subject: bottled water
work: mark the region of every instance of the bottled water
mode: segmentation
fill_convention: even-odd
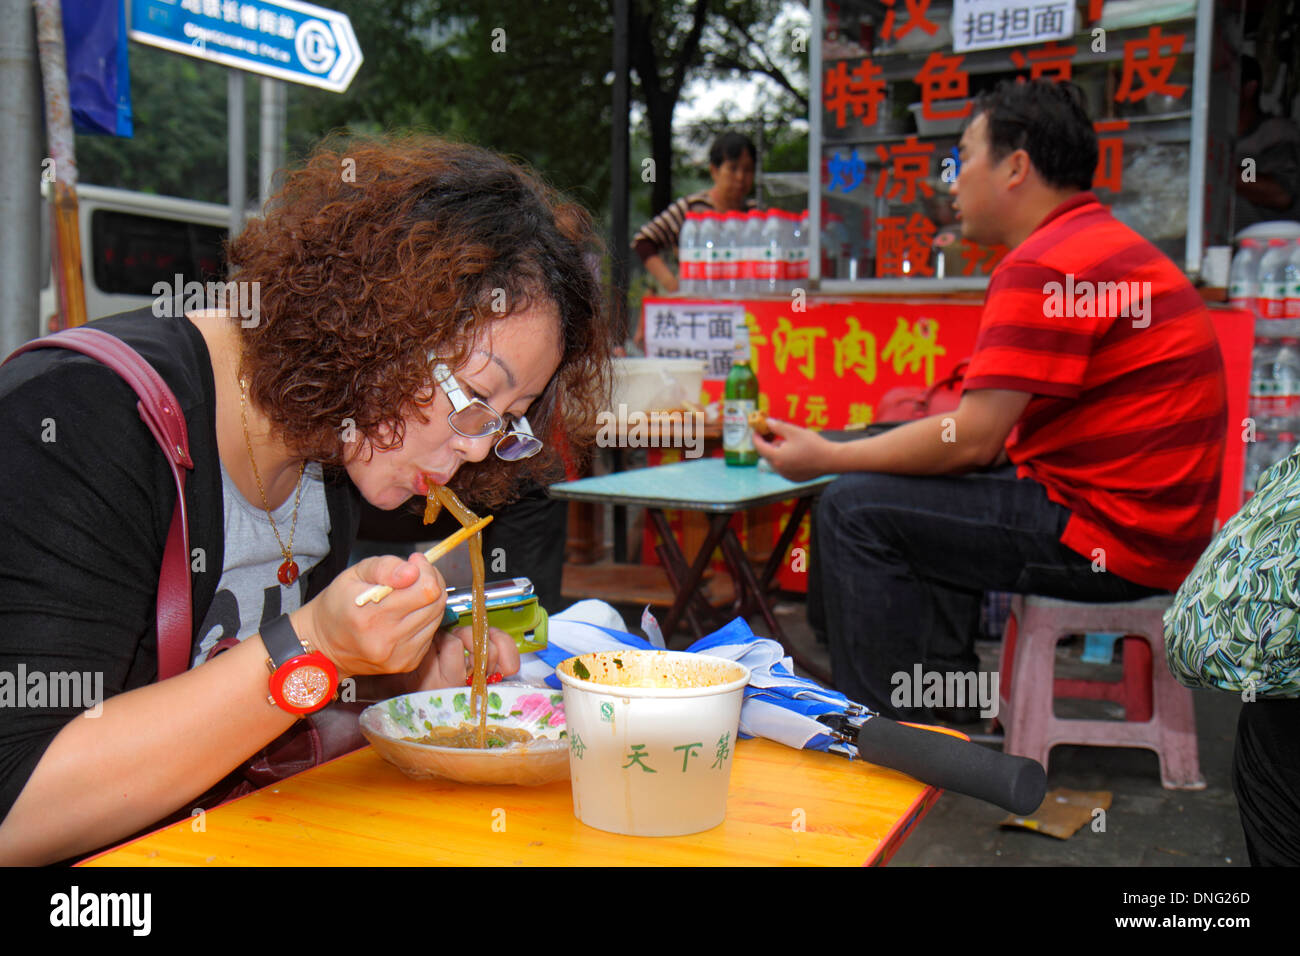
[[[763,211],[755,209],[747,213],[741,232],[741,270],[740,291],[744,296],[763,292],[759,279],[760,265],[763,256],[762,237],[765,218]]]
[[[1296,452],[1296,434],[1289,431],[1284,431],[1271,438],[1266,435],[1257,436],[1256,442],[1250,445],[1247,451],[1245,470],[1243,478],[1243,498],[1248,499],[1254,494],[1261,479],[1273,466],[1287,459]]]
[[[777,209],[779,227],[781,257],[777,292],[782,295],[788,295],[795,284],[796,261],[798,255],[795,251],[796,227],[796,216],[792,213]]]
[[[701,212],[698,244],[700,251],[700,265],[696,293],[708,296],[716,296],[721,292],[718,273],[720,264],[719,242],[720,238],[720,224],[716,212]]]
[[[688,295],[700,294],[699,277],[701,259],[701,250],[699,244],[700,214],[696,212],[688,212],[684,223],[680,231],[678,243],[679,287],[681,292]]]
[[[1285,268],[1286,293],[1285,316],[1290,334],[1300,334],[1300,238],[1296,238]]]
[[[1300,430],[1300,341],[1293,338],[1281,339],[1279,348],[1273,354],[1272,374],[1274,394],[1271,408],[1272,414],[1266,429],[1276,433],[1294,433]]]
[[[740,292],[740,263],[743,214],[735,210],[722,213],[719,242],[720,264],[719,273],[720,295],[734,297]]]
[[[782,284],[784,273],[783,223],[781,210],[772,209],[767,211],[760,232],[760,246],[761,254],[755,266],[757,285],[756,289],[760,294],[771,295],[778,294],[783,291]]]
[[[797,216],[791,215],[792,228],[790,245],[787,252],[787,260],[789,264],[787,292],[797,287],[806,289],[808,284],[810,248],[808,236],[810,213],[806,210]]]
[[[1257,434],[1254,442],[1249,444],[1247,448],[1244,474],[1243,479],[1243,500],[1249,499],[1254,494],[1260,478],[1263,472],[1267,467],[1266,462],[1272,457],[1272,442],[1266,436]]]
[[[1248,414],[1254,421],[1257,433],[1262,430],[1271,430],[1271,425],[1276,393],[1273,371],[1274,357],[1279,347],[1271,340],[1264,338],[1257,338],[1252,353],[1252,369],[1249,389]]]
[[[1260,259],[1257,274],[1257,314],[1261,325],[1269,329],[1265,334],[1273,338],[1295,333],[1285,321],[1287,290],[1287,269],[1290,259],[1290,241],[1278,238],[1268,240],[1268,247]]]
[[[1251,239],[1243,239],[1232,261],[1230,269],[1228,294],[1230,303],[1235,307],[1254,313],[1256,308],[1256,274],[1260,249],[1258,241]]]

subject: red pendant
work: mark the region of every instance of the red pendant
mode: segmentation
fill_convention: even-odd
[[[290,559],[285,561],[279,568],[277,576],[281,584],[285,586],[293,584],[299,578],[299,568],[295,561]]]

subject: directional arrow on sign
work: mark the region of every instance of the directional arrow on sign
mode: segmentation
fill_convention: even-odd
[[[295,0],[219,0],[131,0],[129,37],[133,40],[262,75],[343,93],[364,60],[347,14]]]

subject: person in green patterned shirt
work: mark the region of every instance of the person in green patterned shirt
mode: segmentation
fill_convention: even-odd
[[[1300,866],[1300,452],[1299,448],[1260,477],[1255,495],[1217,534],[1178,591],[1165,617],[1166,655],[1171,672],[1182,684],[1238,692],[1243,700],[1234,748],[1233,783],[1251,864]]]

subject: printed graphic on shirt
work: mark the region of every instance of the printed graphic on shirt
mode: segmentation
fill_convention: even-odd
[[[280,586],[276,576],[284,557],[265,511],[244,499],[223,467],[224,555],[221,580],[202,625],[192,667],[204,661],[214,645],[230,636],[242,641],[258,632],[265,622],[302,607],[306,595],[308,573],[329,551],[329,519],[320,464],[314,463],[306,469],[293,540],[293,557],[301,572],[294,585]],[[272,512],[282,540],[287,546],[293,522],[294,495]]]

